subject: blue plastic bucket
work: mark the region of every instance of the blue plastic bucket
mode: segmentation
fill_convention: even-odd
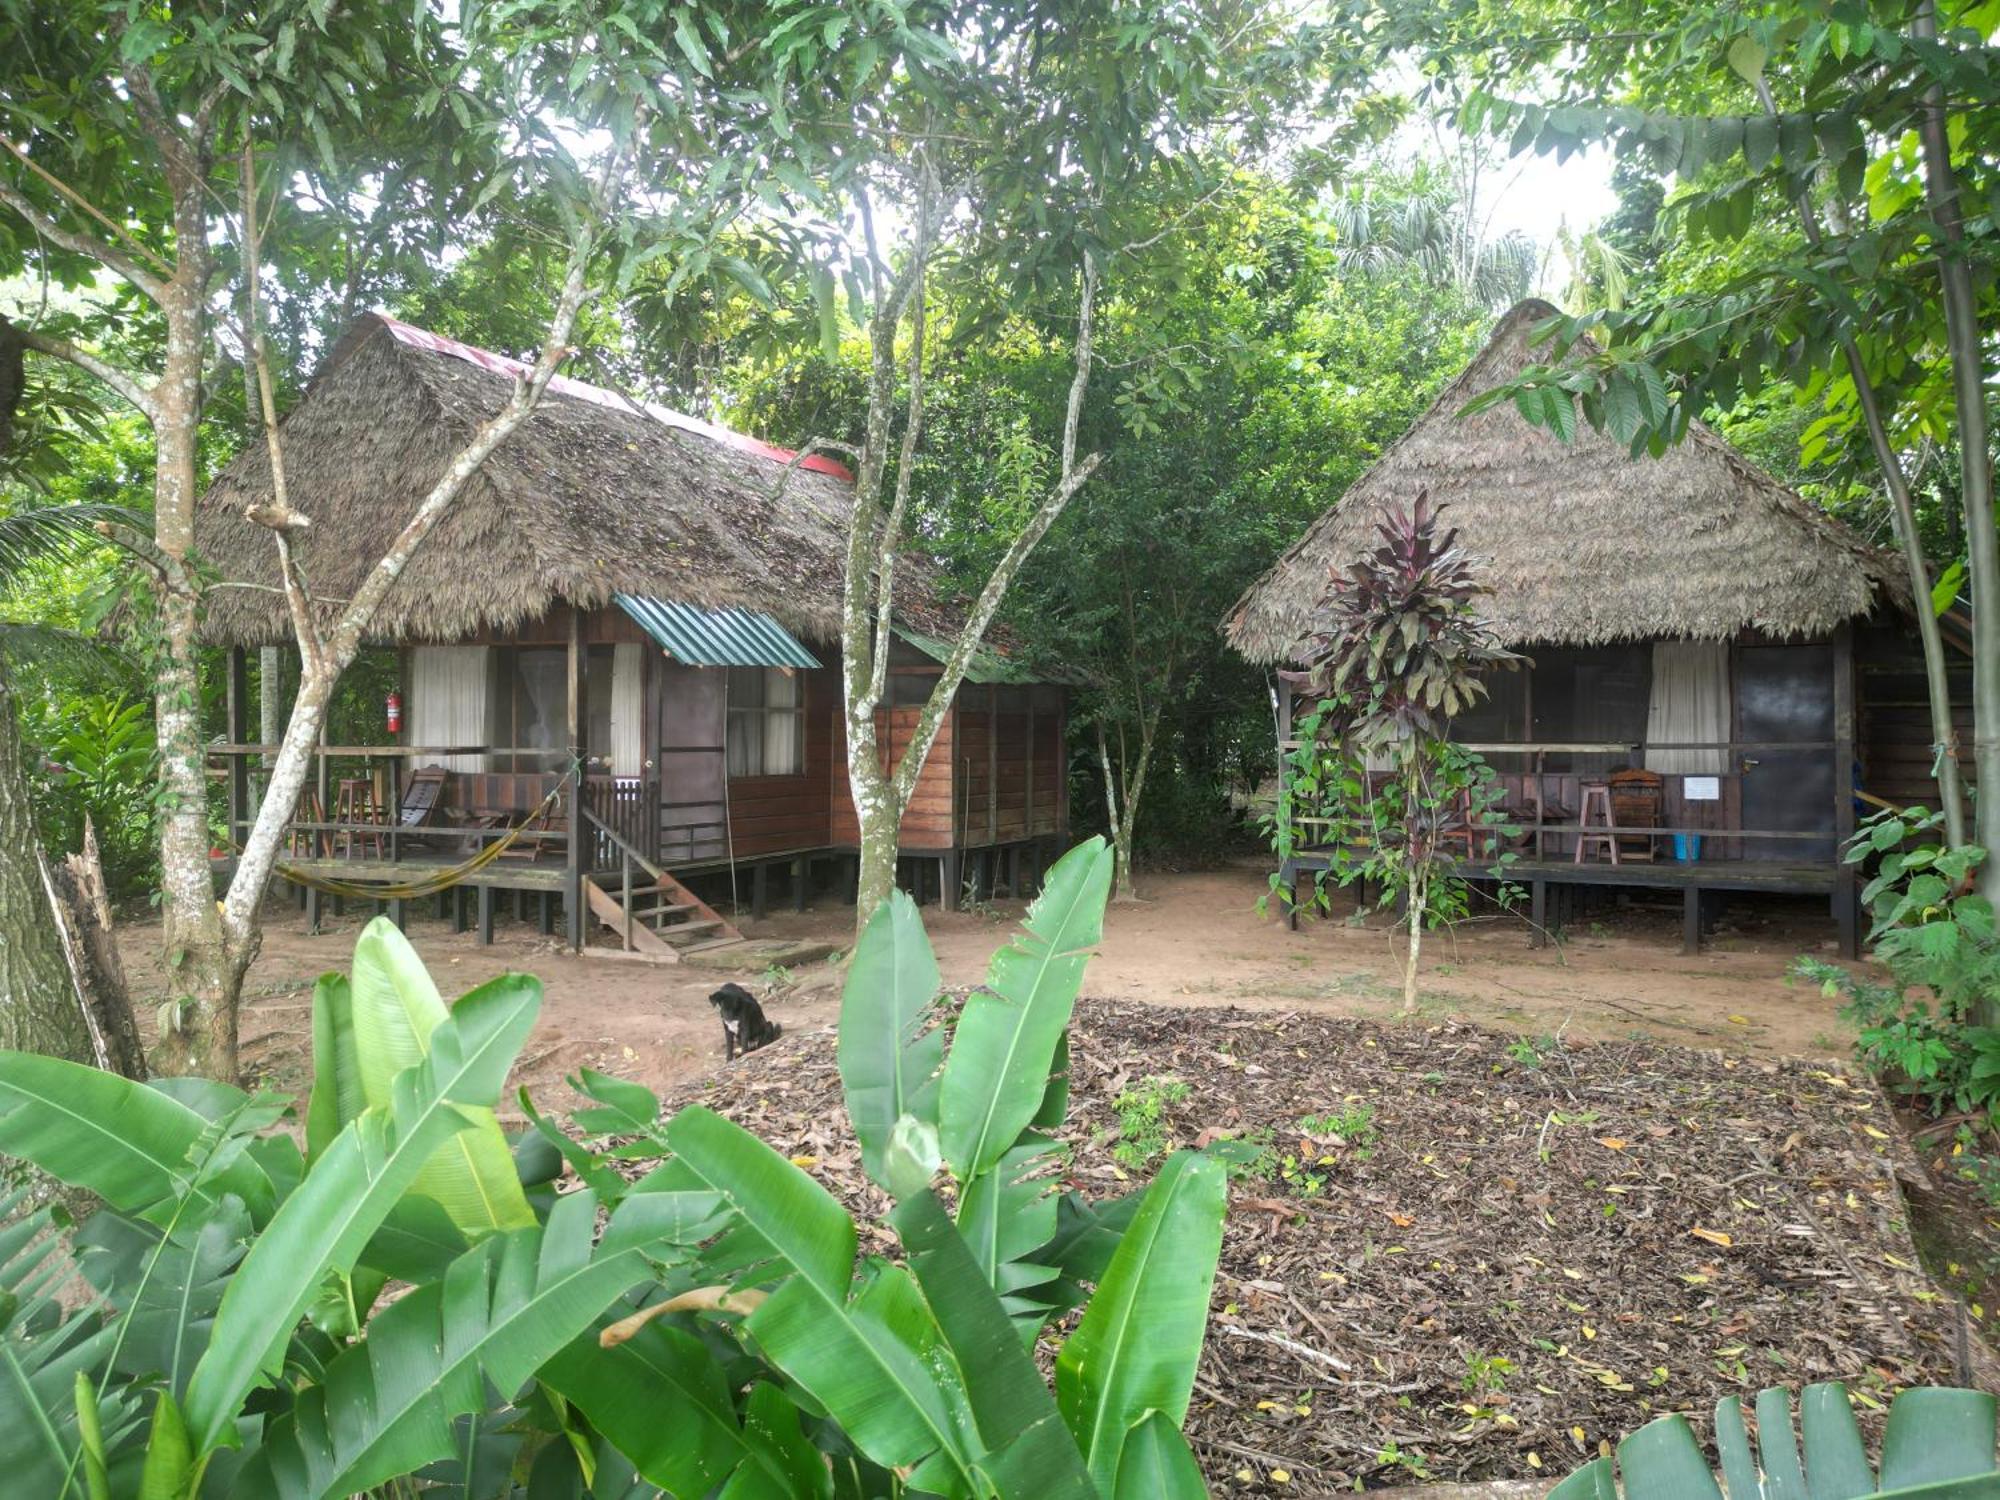
[[[1702,835],[1676,834],[1672,836],[1675,861],[1683,863],[1698,861],[1701,856]]]

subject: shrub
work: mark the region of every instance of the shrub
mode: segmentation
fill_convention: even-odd
[[[1870,939],[1874,954],[1889,970],[1887,984],[1820,960],[1801,958],[1794,971],[1819,983],[1828,997],[1844,997],[1843,1015],[1858,1028],[1857,1054],[1892,1086],[1938,1114],[1947,1109],[1994,1114],[2000,1103],[2000,940],[1992,906],[1971,889],[1971,873],[1986,856],[1976,847],[1946,847],[1937,836],[1942,814],[1921,808],[1884,812],[1862,825],[1842,855],[1848,864],[1876,863],[1860,897],[1872,916]]]

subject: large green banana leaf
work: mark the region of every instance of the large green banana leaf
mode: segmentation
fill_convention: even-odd
[[[190,1381],[184,1411],[199,1454],[234,1440],[237,1411],[252,1388],[277,1374],[294,1329],[331,1272],[350,1272],[369,1241],[443,1141],[468,1123],[459,1106],[494,1100],[539,1011],[541,985],[527,976],[504,976],[470,993],[430,1035],[427,1055],[395,1079],[386,1105],[372,1106],[342,1130],[260,1234],[225,1292],[208,1346]]]
[[[1208,1500],[1208,1489],[1188,1442],[1167,1415],[1156,1410],[1148,1412],[1126,1436],[1117,1473],[1114,1500]]]
[[[1072,1013],[1089,951],[1099,940],[1113,866],[1112,850],[1098,837],[1073,848],[1053,867],[1016,940],[993,956],[986,987],[972,995],[955,1027],[939,1090],[940,1141],[945,1159],[963,1184],[994,1168],[1043,1108],[1055,1055]]]
[[[986,1455],[978,1466],[1003,1496],[1092,1496],[1093,1482],[1052,1398],[997,1294],[935,1194],[927,1189],[898,1203],[892,1217],[912,1270],[959,1369],[970,1373],[966,1396]]]
[[[544,1365],[539,1378],[578,1408],[648,1481],[672,1495],[708,1495],[719,1490],[739,1500],[801,1500],[819,1491],[799,1487],[779,1452],[762,1444],[738,1417],[732,1403],[730,1382],[716,1354],[689,1331],[657,1320],[613,1348],[600,1348],[594,1332],[578,1338]]]
[[[0,1476],[0,1494],[29,1496],[57,1496],[73,1473],[85,1427],[78,1408],[79,1376],[94,1377],[108,1359],[118,1330],[92,1307],[63,1314],[58,1299],[70,1277],[66,1256],[48,1209],[37,1210],[9,1223],[4,1220],[21,1205],[21,1194],[0,1198]],[[102,1444],[113,1444],[139,1420],[138,1403],[126,1392],[114,1390],[95,1404]]]
[[[598,1199],[583,1190],[559,1197],[546,1225],[490,1236],[459,1259],[441,1280],[423,1284],[373,1317],[363,1339],[338,1357],[318,1383],[302,1394],[289,1415],[270,1424],[263,1450],[246,1468],[238,1487],[273,1500],[337,1500],[448,1457],[456,1451],[455,1419],[487,1408],[486,1384],[510,1397],[549,1359],[595,1322],[612,1302],[649,1274],[647,1252],[658,1253],[667,1247],[633,1234],[614,1217],[602,1247],[595,1246]]]
[[[199,1178],[192,1164],[213,1127],[210,1120],[169,1093],[96,1068],[34,1054],[0,1051],[0,1153],[22,1158],[69,1185],[90,1190],[120,1212],[157,1224],[173,1222],[184,1202],[204,1213],[230,1193],[242,1201],[257,1224],[271,1217],[276,1196],[270,1180],[248,1153],[239,1153],[211,1177]]]
[[[784,1278],[743,1325],[774,1362],[831,1412],[858,1448],[885,1467],[912,1469],[912,1486],[954,1496],[973,1493],[970,1463],[978,1446],[967,1429],[962,1383],[920,1293],[905,1272],[879,1267],[850,1300],[857,1234],[845,1210],[819,1184],[750,1133],[699,1105],[678,1113],[665,1129],[678,1168],[723,1197],[739,1226],[722,1239],[718,1261],[750,1284]]]
[[[1729,1500],[1855,1500],[1859,1497],[1895,1497],[1899,1500],[1996,1500],[2000,1495],[2000,1467],[1995,1467],[1996,1402],[1988,1392],[1942,1388],[1906,1390],[1895,1397],[1883,1438],[1879,1477],[1870,1467],[1845,1387],[1836,1382],[1807,1386],[1800,1396],[1800,1440],[1794,1440],[1790,1396],[1781,1388],[1763,1390],[1756,1400],[1757,1438],[1753,1448],[1737,1397],[1725,1398],[1716,1410],[1716,1442]],[[1620,1443],[1616,1454],[1626,1500],[1722,1500],[1723,1493],[1686,1418],[1677,1414],[1650,1423]],[[1619,1500],[1612,1458],[1603,1456],[1567,1478],[1551,1492],[1549,1500]]]
[[[314,1084],[306,1118],[309,1153],[316,1155],[361,1109],[386,1103],[393,1079],[422,1058],[433,1030],[451,1013],[415,950],[394,923],[380,917],[367,924],[356,943],[350,980],[328,974],[316,986],[313,1003]],[[535,1221],[490,1098],[461,1105],[469,1124],[446,1142],[419,1175],[411,1190],[441,1202],[455,1224],[471,1235],[532,1225]]]
[[[939,1029],[922,1030],[941,986],[940,974],[915,903],[899,889],[877,908],[855,946],[844,988],[838,1035],[838,1064],[848,1112],[861,1147],[864,1169],[872,1180],[887,1188],[884,1159],[893,1126],[907,1113],[936,1126],[934,1079],[943,1055],[943,1034]]]
[[[1218,1256],[1227,1187],[1222,1162],[1200,1153],[1179,1152],[1169,1157],[1148,1189],[1079,1324],[1059,1354],[1056,1377],[1058,1403],[1102,1493],[1113,1495],[1127,1435],[1149,1411],[1163,1412],[1177,1429],[1186,1415],[1202,1344]]]
[[[138,1379],[162,1378],[177,1397],[184,1395],[187,1381],[206,1346],[230,1274],[241,1260],[251,1229],[240,1201],[230,1196],[198,1222],[178,1226],[172,1235],[104,1208],[90,1217],[73,1238],[80,1272],[123,1315],[100,1374],[107,1370]]]

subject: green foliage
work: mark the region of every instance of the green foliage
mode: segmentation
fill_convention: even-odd
[[[1995,1461],[1995,1399],[1973,1389],[1923,1388],[1903,1391],[1893,1399],[1882,1440],[1879,1469],[1871,1468],[1845,1386],[1833,1383],[1807,1386],[1799,1395],[1799,1436],[1794,1436],[1790,1393],[1780,1388],[1765,1389],[1756,1397],[1754,1447],[1739,1397],[1725,1397],[1715,1411],[1715,1441],[1730,1500],[1780,1493],[1808,1500],[1891,1495],[1917,1500],[1969,1500],[1993,1494],[2000,1480]],[[1723,1493],[1685,1416],[1676,1414],[1653,1421],[1618,1444],[1617,1461],[1601,1456],[1553,1489],[1549,1500],[1619,1500],[1618,1475],[1629,1500],[1723,1500]]]
[[[1113,1100],[1113,1107],[1118,1117],[1118,1129],[1112,1153],[1115,1160],[1128,1169],[1142,1168],[1165,1152],[1166,1146],[1166,1110],[1186,1099],[1189,1089],[1185,1081],[1176,1078],[1148,1076],[1119,1093]]]
[[[1862,824],[1842,854],[1847,863],[1873,869],[1860,894],[1873,919],[1870,936],[1874,953],[1889,971],[1889,983],[1820,960],[1801,957],[1794,972],[1819,984],[1829,997],[1844,996],[1843,1016],[1858,1028],[1857,1051],[1864,1062],[1935,1113],[1951,1110],[2000,1113],[2000,939],[1991,905],[1971,888],[1971,879],[1986,857],[1981,848],[1945,846],[1939,837],[1942,814],[1921,807],[1881,812]]]
[[[195,1079],[149,1086],[54,1059],[0,1052],[0,1148],[104,1201],[74,1237],[78,1263],[98,1297],[66,1311],[54,1303],[55,1223],[47,1210],[0,1227],[0,1318],[13,1378],[0,1384],[0,1443],[24,1492],[60,1494],[67,1474],[107,1497],[232,1493],[326,1500],[361,1492],[637,1496],[648,1483],[676,1494],[1040,1496],[1204,1494],[1179,1424],[1187,1409],[1220,1242],[1222,1164],[1182,1152],[1142,1194],[1105,1205],[1057,1189],[1047,1130],[1063,1116],[1066,1024],[1106,900],[1110,854],[1100,840],[1059,861],[1019,940],[995,958],[993,993],[1009,1014],[942,1013],[934,959],[906,897],[883,907],[859,943],[843,1007],[842,1073],[875,1177],[891,1190],[901,1263],[860,1257],[856,1222],[812,1176],[734,1124],[696,1105],[665,1119],[647,1089],[588,1071],[571,1081],[589,1101],[566,1133],[524,1101],[537,1146],[486,1159],[495,1098],[537,1015],[536,982],[504,975],[445,1008],[413,953],[382,923],[363,931],[350,976],[328,975],[315,990],[315,1077],[302,1152],[284,1125],[285,1101]],[[1081,1306],[1050,1390],[1030,1352],[1059,1312]],[[936,1192],[944,1137],[958,1156],[956,1221]],[[583,1186],[527,1194],[566,1158]],[[931,1080],[957,1066],[956,1105]],[[498,1222],[501,1202],[519,1203],[523,1222]],[[636,1182],[613,1164],[650,1160]]]

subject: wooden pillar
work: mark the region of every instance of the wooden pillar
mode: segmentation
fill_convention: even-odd
[[[482,883],[477,888],[477,940],[482,945],[490,945],[493,939],[495,892],[491,884]]]
[[[1683,953],[1691,956],[1700,953],[1701,929],[1701,909],[1702,899],[1700,887],[1696,884],[1691,883],[1684,888],[1683,899]]]
[[[566,900],[566,941],[572,950],[581,952],[584,943],[583,856],[585,847],[583,763],[587,717],[584,699],[587,684],[582,611],[573,604],[570,608],[567,656],[567,736],[570,752],[565,890]],[[490,899],[482,887],[482,941],[490,941]]]
[[[227,741],[238,746],[248,742],[247,715],[248,689],[246,654],[241,646],[233,646],[228,650],[226,687]],[[249,813],[249,757],[237,750],[227,756],[227,844],[231,852],[240,847]]]
[[[804,913],[807,905],[807,889],[810,881],[811,855],[802,853],[794,858],[792,865],[792,908],[795,913]]]
[[[1531,881],[1530,916],[1531,929],[1530,948],[1541,948],[1547,945],[1548,937],[1547,927],[1548,913],[1548,881],[1539,878]]]
[[[1026,755],[1024,774],[1024,836],[1031,838],[1038,832],[1037,814],[1035,800],[1035,765],[1037,753],[1035,710],[1039,686],[1031,684],[1024,689],[1026,705],[1025,725]]]
[[[1842,622],[1833,637],[1834,779],[1835,880],[1833,902],[1842,956],[1852,959],[1859,956],[1860,925],[1858,866],[1843,859],[1845,845],[1854,832],[1856,820],[1854,786],[1856,726],[1856,701],[1852,622]]]
[[[752,867],[751,896],[751,914],[754,920],[761,920],[767,915],[768,905],[769,862],[758,862]]]

